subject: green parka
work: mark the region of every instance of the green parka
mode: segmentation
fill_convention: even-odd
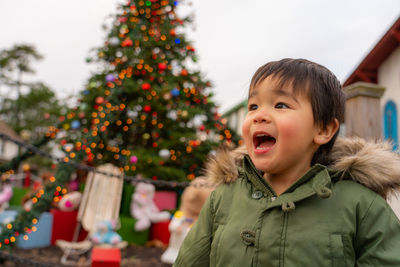
[[[299,267],[394,266],[400,266],[400,222],[385,200],[400,183],[400,161],[398,155],[390,151],[390,147],[381,143],[368,143],[360,139],[338,139],[332,153],[333,165],[329,168],[318,164],[313,167],[285,192],[278,197],[256,169],[249,158],[243,153],[236,151],[229,154],[218,155],[210,167],[210,177],[221,183],[206,202],[197,221],[184,241],[174,266],[179,267],[211,266],[230,267],[260,266]]]

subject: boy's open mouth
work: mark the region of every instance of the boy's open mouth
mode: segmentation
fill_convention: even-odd
[[[256,150],[262,150],[270,148],[276,143],[276,139],[273,137],[265,133],[258,133],[253,136],[253,143],[255,147]]]

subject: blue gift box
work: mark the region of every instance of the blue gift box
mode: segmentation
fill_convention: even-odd
[[[27,235],[29,239],[25,240],[23,238],[24,234],[21,234],[18,238],[17,242],[17,246],[25,249],[38,248],[50,246],[51,242],[51,238],[53,219],[53,215],[48,212],[43,212],[40,216],[36,225],[37,230]]]
[[[6,224],[15,220],[17,213],[17,211],[15,210],[6,210],[0,213],[0,223]]]

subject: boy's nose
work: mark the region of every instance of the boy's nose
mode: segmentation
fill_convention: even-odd
[[[271,118],[270,117],[267,113],[263,112],[258,112],[253,119],[253,122],[256,123],[267,123],[271,122]]]

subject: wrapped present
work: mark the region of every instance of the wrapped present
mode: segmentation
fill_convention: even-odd
[[[117,233],[121,236],[122,240],[126,240],[129,244],[144,245],[149,239],[149,234],[150,230],[148,229],[138,232],[140,231],[135,231],[135,228],[136,220],[130,216],[122,215],[121,214],[119,218],[120,220],[120,227],[117,231]]]
[[[154,197],[153,201],[159,210],[172,210],[172,211],[176,210],[177,204],[177,193],[174,191],[156,191]]]
[[[155,223],[152,224],[150,230],[150,240],[160,240],[163,244],[168,245],[170,237],[170,232],[168,228],[170,221],[170,220],[167,221]]]
[[[18,235],[18,239],[17,246],[21,248],[27,249],[47,247],[51,245],[51,239],[53,219],[53,215],[48,212],[43,212],[40,216],[36,225],[34,225],[37,231],[32,231],[31,233],[26,235],[27,239],[24,238],[25,234]]]
[[[53,224],[51,240],[51,245],[55,244],[55,241],[59,239],[68,241],[72,241],[75,231],[77,224],[77,217],[78,211],[63,211],[55,209],[51,209],[50,211],[53,215]],[[77,241],[81,241],[85,239],[88,233],[83,229],[81,229]]]
[[[9,206],[12,207],[22,207],[24,198],[30,190],[29,188],[18,187],[14,186],[13,189],[13,193],[11,198],[9,202]]]
[[[118,267],[120,266],[121,258],[121,254],[120,249],[114,248],[104,248],[94,247],[92,251],[91,260],[92,262],[91,266],[94,267]]]
[[[134,191],[134,186],[128,183],[124,183],[123,187],[121,204],[120,209],[120,214],[123,215],[129,216],[130,214],[130,208],[132,195]]]

